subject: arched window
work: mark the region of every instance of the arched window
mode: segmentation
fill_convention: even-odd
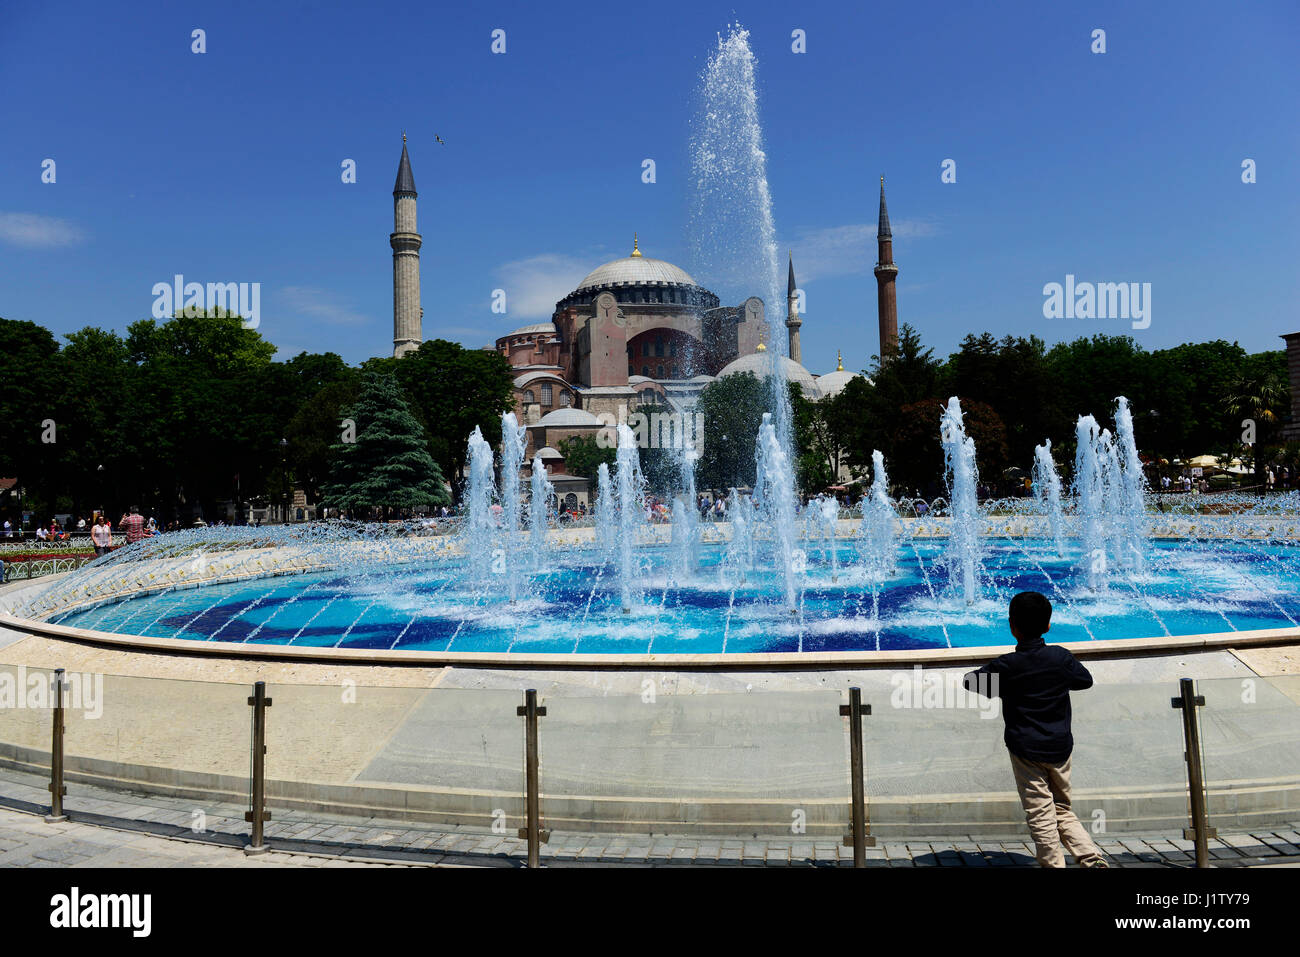
[[[661,363],[657,367],[657,372],[656,377],[662,379],[664,376],[664,367]]]
[[[561,392],[561,406],[566,407],[570,406],[571,400],[571,394],[566,390]]]
[[[531,390],[527,390],[524,395],[525,404],[532,404],[536,401],[535,397],[535,393]]]
[[[655,338],[655,357],[661,357],[664,355],[664,345],[663,338],[660,336]]]
[[[553,402],[553,393],[551,384],[542,384],[541,390],[543,406],[551,406]]]
[[[643,340],[642,349],[642,356],[647,358],[650,354],[650,343],[648,339]]]
[[[643,365],[641,371],[641,375],[648,378],[650,375],[650,367],[647,365]]]
[[[669,345],[669,357],[676,357],[676,340],[670,340]]]
[[[679,378],[679,368],[675,363],[672,367],[672,378],[676,379]]]

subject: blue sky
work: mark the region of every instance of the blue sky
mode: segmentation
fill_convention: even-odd
[[[62,335],[89,324],[121,329],[151,312],[153,284],[172,280],[261,282],[261,330],[287,357],[301,350],[340,352],[349,362],[392,352],[391,192],[405,127],[419,194],[425,334],[483,346],[516,326],[548,317],[555,300],[601,262],[628,254],[634,229],[646,254],[688,267],[689,129],[699,74],[721,31],[738,21],[752,32],[779,247],[791,247],[808,304],[802,333],[804,365],[825,373],[843,348],[847,368],[864,368],[877,347],[874,265],[878,175],[885,174],[894,229],[899,315],[944,356],[969,332],[1042,336],[1050,342],[1098,332],[1131,333],[1148,349],[1224,336],[1254,350],[1282,348],[1278,334],[1300,330],[1300,127],[1296,117],[1300,5],[1280,3],[732,4],[477,4],[471,10],[416,3],[62,3],[0,9],[0,317],[33,320]],[[1125,320],[1044,319],[1042,287],[1069,274],[1092,281],[1152,283],[1151,327],[1137,332]],[[729,290],[695,275],[730,303],[762,290]],[[509,314],[491,312],[492,289],[507,289]],[[506,29],[506,55],[490,53],[492,29]],[[190,53],[192,29],[206,30],[207,53]],[[340,182],[342,160],[357,161],[357,184]],[[642,159],[656,159],[657,183],[641,183]],[[1107,53],[1089,52],[1094,28],[1106,30]],[[806,30],[807,53],[790,52],[793,29]],[[1258,182],[1241,183],[1243,159],[1256,161]],[[941,163],[956,160],[957,183],[940,182]],[[56,160],[57,183],[40,182],[44,159]]]

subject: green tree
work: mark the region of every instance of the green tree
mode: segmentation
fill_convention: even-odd
[[[289,463],[298,486],[303,488],[309,501],[317,501],[328,478],[333,446],[339,442],[344,430],[344,410],[356,402],[359,386],[353,381],[338,381],[325,386],[299,406],[285,427],[284,435],[289,444]]]
[[[494,447],[501,441],[501,415],[514,407],[513,390],[514,373],[505,357],[492,350],[468,349],[456,343],[440,339],[429,341],[398,359],[374,360],[367,368],[389,367],[402,386],[413,410],[429,432],[431,452],[446,475],[463,479],[468,437],[475,427],[479,427],[485,440]]]
[[[42,443],[43,421],[52,418],[56,421],[55,438],[59,438],[59,424],[52,392],[58,388],[58,345],[52,333],[32,322],[0,319],[0,477],[14,477],[25,491],[24,508],[46,513],[55,502],[51,486],[57,461],[58,444]],[[17,501],[6,506],[17,520]]]
[[[357,400],[345,415],[357,424],[356,442],[339,442],[332,447],[333,461],[329,479],[324,489],[324,500],[329,505],[350,510],[371,508],[410,509],[450,504],[451,498],[441,470],[429,454],[423,429],[412,414],[400,387],[393,377],[371,372],[364,376]]]
[[[585,436],[579,435],[560,441],[557,450],[564,456],[566,472],[595,481],[600,464],[608,464],[612,472],[618,450],[614,447],[602,448],[594,436]]]
[[[279,465],[281,430],[287,415],[274,409],[279,400],[272,361],[275,347],[237,317],[216,309],[205,314],[187,315],[181,312],[161,325],[149,318],[128,327],[127,347],[134,370],[128,377],[128,399],[122,428],[139,450],[135,469],[122,477],[118,492],[144,506],[184,518],[195,512],[217,513],[217,502],[233,498],[238,474],[245,492],[256,492]]]
[[[763,413],[769,410],[771,401],[767,384],[749,371],[726,376],[711,383],[702,390],[695,407],[695,412],[704,416],[704,441],[697,467],[697,484],[699,488],[723,491],[731,487],[752,487],[756,473],[755,451],[757,435]]]
[[[1227,407],[1234,419],[1239,418],[1252,424],[1255,440],[1249,451],[1253,460],[1255,484],[1263,491],[1262,464],[1270,460],[1275,451],[1272,446],[1278,433],[1286,405],[1289,400],[1288,391],[1281,378],[1271,371],[1244,376],[1234,382],[1226,401]]]

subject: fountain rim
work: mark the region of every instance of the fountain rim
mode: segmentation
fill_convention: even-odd
[[[0,628],[76,643],[145,653],[270,660],[345,662],[360,665],[425,667],[438,666],[580,670],[824,670],[839,667],[874,667],[931,663],[938,667],[984,662],[1014,649],[1014,645],[989,645],[879,651],[758,652],[691,654],[598,654],[499,652],[458,652],[297,646],[138,636],[66,626],[0,613]],[[1079,658],[1149,656],[1154,654],[1293,644],[1300,642],[1300,627],[1059,643]]]

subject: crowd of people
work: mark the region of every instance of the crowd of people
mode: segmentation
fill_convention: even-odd
[[[22,540],[32,537],[36,542],[54,544],[73,541],[74,534],[78,537],[88,536],[97,558],[113,548],[114,524],[104,513],[95,511],[89,520],[82,516],[74,523],[69,519],[65,525],[56,518],[51,518],[48,524],[36,522],[34,532],[27,532],[11,518],[4,519],[2,535],[5,540]],[[123,514],[117,524],[117,534],[127,545],[162,533],[155,518],[142,516],[137,506],[132,506],[130,510]],[[180,523],[172,523],[177,529]]]

